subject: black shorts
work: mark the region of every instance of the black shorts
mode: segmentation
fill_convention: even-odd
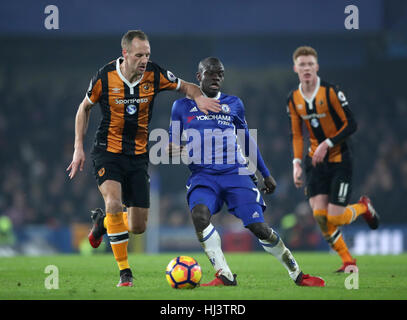
[[[148,163],[149,165],[148,153],[140,155],[129,155],[113,153],[95,147],[92,151],[91,156],[93,161],[94,173],[97,183],[100,186],[105,180],[113,180],[121,183],[122,189],[122,198],[123,204],[127,207],[134,207],[149,208],[150,204],[150,179],[148,173]]]
[[[334,163],[324,162],[314,167],[312,165],[312,159],[307,155],[305,159],[305,170],[306,182],[305,193],[308,199],[314,196],[322,194],[327,194],[329,203],[341,206],[347,206],[350,200],[352,188],[352,162],[349,158],[339,163]]]

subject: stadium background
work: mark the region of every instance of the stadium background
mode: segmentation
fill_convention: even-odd
[[[403,201],[407,193],[407,96],[405,88],[407,67],[407,2],[400,0],[363,0],[353,2],[359,9],[359,30],[347,30],[344,25],[346,1],[217,1],[210,0],[202,2],[175,0],[171,2],[157,1],[139,4],[133,1],[104,2],[98,1],[27,1],[0,3],[0,164],[0,256],[19,254],[29,255],[79,252],[91,254],[86,238],[90,224],[89,209],[104,206],[92,174],[89,153],[100,115],[98,108],[93,108],[85,146],[87,160],[84,171],[70,182],[65,171],[72,158],[75,114],[91,78],[98,68],[121,55],[120,38],[127,29],[142,29],[149,35],[152,48],[152,60],[184,79],[193,83],[198,61],[207,56],[217,56],[224,62],[226,69],[224,92],[239,96],[244,101],[249,127],[258,130],[258,142],[264,158],[279,185],[274,195],[265,198],[268,205],[265,220],[282,234],[288,246],[294,250],[329,250],[316,226],[302,190],[295,189],[292,180],[292,159],[285,97],[298,83],[292,68],[291,52],[299,45],[308,44],[319,50],[320,77],[341,86],[347,96],[360,128],[352,138],[355,155],[353,201],[357,200],[360,194],[369,194],[381,215],[383,228],[371,233],[362,220],[342,229],[354,254],[397,254],[407,249],[407,216]],[[132,236],[130,247],[133,252],[151,252],[200,250],[186,205],[184,184],[188,176],[187,167],[180,165],[150,165],[152,206],[148,230],[144,236]],[[223,244],[226,251],[247,251],[260,249],[253,238],[234,217],[223,212],[215,217],[215,224],[223,236]],[[151,128],[168,128],[171,105],[180,95],[170,92],[160,94],[156,101]],[[51,3],[59,8],[59,30],[46,30],[44,8]]]

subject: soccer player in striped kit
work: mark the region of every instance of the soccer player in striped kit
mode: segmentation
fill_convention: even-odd
[[[333,249],[340,255],[343,264],[336,272],[344,272],[346,267],[350,265],[356,266],[356,260],[351,255],[344,240],[339,227],[353,222],[361,214],[371,229],[378,229],[379,217],[367,196],[361,196],[357,204],[349,204],[352,187],[352,156],[348,141],[349,137],[356,131],[357,125],[350,109],[348,101],[343,92],[336,87],[320,79],[317,74],[319,68],[317,51],[311,47],[305,45],[297,48],[293,54],[294,70],[299,76],[300,85],[288,95],[287,110],[290,120],[291,135],[293,150],[293,178],[295,186],[299,188],[303,186],[302,171],[303,149],[304,145],[302,129],[304,123],[309,134],[310,147],[304,161],[305,175],[305,193],[308,199],[314,215],[324,237]]]
[[[98,103],[101,109],[102,117],[95,139],[91,155],[93,163],[95,177],[100,191],[104,199],[106,212],[99,208],[92,211],[93,227],[88,237],[91,245],[96,249],[103,240],[103,235],[107,233],[120,273],[119,287],[133,286],[133,275],[128,261],[127,246],[130,232],[140,234],[146,230],[150,201],[149,195],[150,188],[148,170],[149,161],[148,152],[148,144],[149,126],[153,112],[153,106],[156,95],[164,90],[176,90],[194,99],[197,103],[198,108],[206,112],[220,110],[220,106],[215,100],[204,97],[197,85],[181,80],[169,71],[150,61],[151,49],[147,35],[142,30],[129,30],[122,38],[122,56],[100,68],[91,81],[87,92],[77,111],[75,122],[75,141],[73,159],[67,170],[71,179],[77,174],[78,170],[82,171],[85,160],[83,141],[88,124],[91,108]],[[128,208],[126,213],[123,209],[123,203]]]

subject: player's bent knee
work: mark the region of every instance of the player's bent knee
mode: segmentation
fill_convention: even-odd
[[[129,232],[130,232],[134,234],[141,234],[145,232],[147,228],[148,214],[148,210],[144,209],[138,209],[133,208],[129,209],[131,213],[129,216],[128,222]]]
[[[269,238],[271,235],[271,230],[267,224],[263,222],[259,222],[257,223],[253,223],[247,226],[247,227],[258,239],[263,240],[269,239]]]
[[[113,198],[109,198],[105,200],[106,212],[109,213],[117,213],[122,212],[122,204],[120,200]]]
[[[129,232],[130,232],[134,234],[141,234],[145,232],[147,227],[147,219],[140,219],[134,220],[130,219],[128,220],[128,224]]]
[[[129,222],[129,232],[136,234],[141,234],[145,232],[147,228],[147,219],[140,218],[138,219],[130,219]]]
[[[129,225],[129,232],[133,233],[134,234],[141,234],[145,232],[146,230],[146,226],[147,228],[146,224],[140,224],[142,225],[138,224],[140,225]]]
[[[209,224],[211,215],[209,210],[208,207],[202,204],[198,204],[193,208],[191,213],[193,222],[196,229],[196,230],[200,232],[204,230]]]

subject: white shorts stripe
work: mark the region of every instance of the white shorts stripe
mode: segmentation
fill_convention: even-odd
[[[343,193],[343,197],[346,197],[348,192],[348,188],[349,184],[347,182],[344,187]]]

